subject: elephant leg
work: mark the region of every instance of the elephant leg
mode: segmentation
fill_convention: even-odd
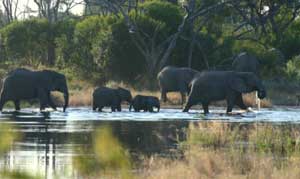
[[[202,103],[202,107],[204,111],[204,114],[209,114],[209,107],[208,109],[209,103]]]
[[[191,101],[189,97],[188,101],[185,106],[183,112],[188,112],[190,108],[194,105]]]
[[[0,111],[2,111],[3,107],[6,102],[6,100],[3,95],[1,95],[0,102]]]
[[[153,107],[151,106],[148,107],[149,112],[153,112]]]
[[[103,106],[99,106],[101,107],[98,107],[98,112],[102,112]],[[97,107],[96,106],[96,108],[97,108]]]
[[[183,106],[185,102],[185,98],[186,98],[185,92],[182,91],[180,92],[181,96],[181,105]]]
[[[244,103],[243,101],[242,94],[241,94],[237,96],[236,101],[236,105],[240,107],[241,109],[246,110],[247,108],[247,107]]]
[[[15,110],[18,111],[20,110],[20,100],[14,100]]]
[[[229,113],[232,112],[233,106],[234,108],[234,101],[231,99],[227,99],[227,111],[225,112]]]
[[[120,103],[117,107],[117,111],[120,112],[121,112],[121,105]]]
[[[167,101],[167,92],[164,90],[162,90],[161,93],[161,101],[162,99],[164,103],[165,102]]]
[[[52,109],[53,108],[55,111],[56,109],[57,111],[56,106],[53,101],[51,97],[50,92],[48,94],[48,103]]]
[[[111,106],[111,111],[114,112],[116,111],[116,107],[115,106]]]
[[[96,101],[93,99],[92,106],[93,111],[96,111],[97,107]]]
[[[38,92],[38,96],[40,103],[40,111],[44,110],[48,103],[48,99],[47,95],[45,91],[41,89],[39,89]]]

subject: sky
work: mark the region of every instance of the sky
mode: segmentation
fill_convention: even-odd
[[[19,15],[18,18],[24,18],[24,15],[21,15],[21,12],[24,11],[25,7],[28,5],[31,9],[35,11],[37,10],[37,6],[34,2],[34,0],[19,0],[18,9],[17,11]],[[83,5],[78,5],[74,7],[71,11],[72,13],[77,14],[82,14],[84,7]],[[1,3],[0,8],[3,10],[4,9],[2,4],[2,0],[0,1]],[[83,0],[75,0],[75,2],[80,2]],[[33,15],[34,15],[34,13],[30,14]],[[17,0],[13,0],[15,1]]]

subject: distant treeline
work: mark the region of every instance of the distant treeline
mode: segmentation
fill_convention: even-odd
[[[0,65],[19,65],[37,67],[41,65],[75,72],[81,79],[85,79],[93,83],[101,84],[111,80],[118,80],[133,84],[137,82],[148,82],[154,79],[161,67],[166,65],[183,66],[189,66],[197,70],[218,69],[230,69],[234,56],[244,51],[254,54],[259,60],[261,65],[261,73],[263,78],[279,77],[294,80],[300,79],[300,27],[300,20],[298,16],[298,4],[275,3],[278,11],[271,11],[273,6],[265,4],[264,9],[252,0],[259,13],[254,11],[254,15],[250,13],[253,7],[248,1],[229,1],[236,4],[221,4],[225,1],[217,0],[212,1],[204,0],[188,1],[184,9],[180,3],[156,0],[154,1],[145,1],[124,14],[120,5],[118,11],[111,11],[90,16],[87,12],[81,16],[68,15],[51,22],[46,18],[34,17],[24,20],[16,20],[4,25],[0,30]]]

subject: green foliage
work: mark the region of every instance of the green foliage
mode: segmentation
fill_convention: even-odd
[[[134,83],[134,79],[145,72],[145,62],[144,58],[133,42],[129,33],[128,29],[123,19],[116,21],[116,23],[112,25],[112,37],[108,70],[112,78],[116,80],[121,80],[125,81],[130,84]]]
[[[300,56],[298,56],[300,55],[296,56],[287,62],[286,65],[285,72],[288,78],[288,79],[293,80],[300,80]]]
[[[44,63],[45,58],[46,54],[47,44],[47,30],[49,27],[47,21],[43,19],[33,19],[31,20],[19,21],[15,21],[1,29],[0,33],[3,40],[3,44],[5,48],[7,55],[7,60],[19,61],[30,65],[38,63]]]
[[[65,64],[71,65],[70,64],[71,59],[73,51],[73,50],[75,47],[74,43],[73,42],[75,27],[75,26],[77,22],[74,20],[63,20],[65,21],[61,21],[54,25],[55,27],[55,37],[56,53],[57,57],[56,62],[57,66],[65,66]]]
[[[122,14],[112,14],[92,16],[88,16],[76,19],[69,16],[65,18],[60,18],[60,21],[49,24],[46,19],[35,18],[21,21],[15,21],[5,26],[0,29],[1,38],[0,47],[0,63],[15,66],[31,66],[35,68],[46,65],[63,70],[67,68],[73,74],[77,74],[73,78],[79,78],[94,84],[101,85],[110,80],[122,81],[132,84],[144,81],[154,84],[155,75],[159,71],[157,62],[162,56],[160,52],[166,50],[168,43],[163,43],[177,31],[185,12],[178,4],[159,0],[147,0],[129,13],[130,18],[137,28],[138,33],[129,33],[128,25]],[[298,68],[296,60],[290,60],[285,67],[286,59],[291,59],[300,54],[299,48],[300,44],[300,22],[297,18],[283,33],[277,34],[267,27],[268,34],[256,41],[238,40],[233,37],[233,31],[242,20],[229,6],[215,13],[211,13],[206,23],[200,29],[199,27],[203,18],[197,18],[193,27],[187,21],[183,34],[179,37],[166,65],[187,66],[192,34],[192,28],[199,31],[196,35],[196,43],[193,48],[192,61],[192,68],[199,70],[208,69],[207,62],[210,69],[231,70],[232,57],[244,50],[258,57],[261,64],[260,69],[262,78],[283,77],[283,74],[287,74],[288,78],[297,78]],[[285,18],[290,18],[291,12],[289,8],[284,5],[274,20],[278,22]],[[210,6],[222,1],[218,0],[210,1],[204,0],[196,0],[196,8]],[[282,52],[285,59],[279,59],[277,54],[269,51],[273,47]],[[50,63],[49,53],[54,55],[55,64]],[[255,33],[248,33],[249,37],[255,37]],[[95,10],[99,9],[95,5]]]
[[[300,48],[299,50],[300,42],[300,31],[299,33],[300,25],[300,20],[297,20],[288,27],[288,29],[281,35],[283,36],[281,41],[276,41],[271,44],[275,47],[276,47],[281,50],[287,59],[291,59],[291,58],[300,54]]]
[[[34,176],[28,173],[20,171],[7,171],[9,170],[0,172],[0,174],[1,178],[6,179],[41,179],[44,177],[38,176]]]
[[[109,55],[109,51],[111,39],[111,25],[117,20],[112,16],[91,16],[76,24],[74,35],[74,52],[72,56],[72,62],[76,66],[78,71],[86,78],[93,80],[98,83],[103,83],[105,80],[105,69],[108,59]]]
[[[142,7],[145,11],[145,16],[147,16],[161,22],[165,23],[167,28],[166,30],[169,34],[170,32],[174,33],[177,29],[178,25],[179,25],[182,19],[182,15],[179,6],[173,4],[169,2],[165,1],[153,0],[155,1],[151,1],[145,2],[142,6]]]

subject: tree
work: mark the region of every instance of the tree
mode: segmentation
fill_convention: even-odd
[[[17,12],[19,0],[2,0],[2,4],[4,8],[4,12],[6,19],[6,23],[8,23],[12,22],[12,21],[17,19]]]
[[[278,42],[282,40],[282,35],[293,21],[298,17],[300,10],[300,2],[295,0],[291,0],[286,1],[276,0],[272,1],[268,0],[244,0],[240,1],[236,0],[229,3],[235,11],[241,20],[238,22],[236,27],[234,31],[236,34],[236,38],[242,40],[244,39],[257,41],[261,40],[261,36],[266,36],[269,38],[266,40],[276,41]]]

